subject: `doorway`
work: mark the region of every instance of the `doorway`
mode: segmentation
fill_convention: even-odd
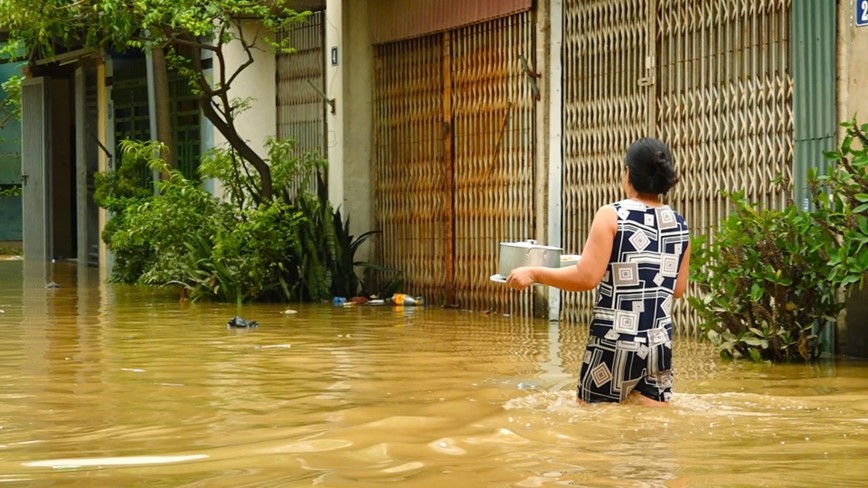
[[[534,145],[536,100],[524,66],[534,65],[535,31],[532,12],[526,12],[423,37],[375,45],[374,143],[375,215],[376,228],[382,230],[377,250],[377,261],[390,268],[402,270],[405,292],[424,296],[430,303],[444,303],[479,310],[501,310],[523,315],[533,314],[533,293],[514,294],[488,278],[497,272],[500,241],[531,239],[539,213],[534,210]]]

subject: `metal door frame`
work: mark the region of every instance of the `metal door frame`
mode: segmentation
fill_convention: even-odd
[[[22,200],[23,222],[23,249],[25,259],[47,261],[52,257],[52,234],[51,217],[52,213],[51,176],[51,126],[50,111],[51,103],[49,78],[43,77],[25,79],[22,83],[22,133]]]

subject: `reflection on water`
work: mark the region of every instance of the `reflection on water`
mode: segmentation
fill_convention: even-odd
[[[573,391],[587,328],[435,308],[348,307],[293,305],[294,315],[280,305],[180,304],[173,292],[103,284],[93,270],[64,265],[0,262],[0,482],[8,486],[379,486],[386,483],[425,487],[458,486],[862,486],[868,475],[868,364],[852,362],[772,366],[721,362],[707,345],[684,339],[676,344],[676,396],[670,409],[612,405],[576,406]],[[236,314],[261,323],[253,330],[226,329],[226,321]]]

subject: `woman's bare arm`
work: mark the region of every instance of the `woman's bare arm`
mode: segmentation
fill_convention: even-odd
[[[691,250],[689,240],[678,272],[678,276],[674,290],[674,296],[676,299],[681,297],[686,292],[689,276],[689,270],[690,254]]]
[[[507,278],[508,285],[512,288],[522,290],[535,283],[556,287],[568,291],[581,291],[590,290],[597,286],[604,275],[610,259],[615,235],[617,230],[617,214],[612,206],[604,206],[598,210],[592,223],[590,231],[579,262],[574,266],[563,268],[552,268],[535,266],[515,268]]]

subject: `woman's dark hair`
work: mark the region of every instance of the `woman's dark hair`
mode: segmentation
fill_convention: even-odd
[[[643,138],[634,142],[627,151],[625,163],[629,170],[629,180],[635,190],[641,194],[666,194],[679,180],[673,165],[671,153],[667,145],[658,139],[650,138]]]

